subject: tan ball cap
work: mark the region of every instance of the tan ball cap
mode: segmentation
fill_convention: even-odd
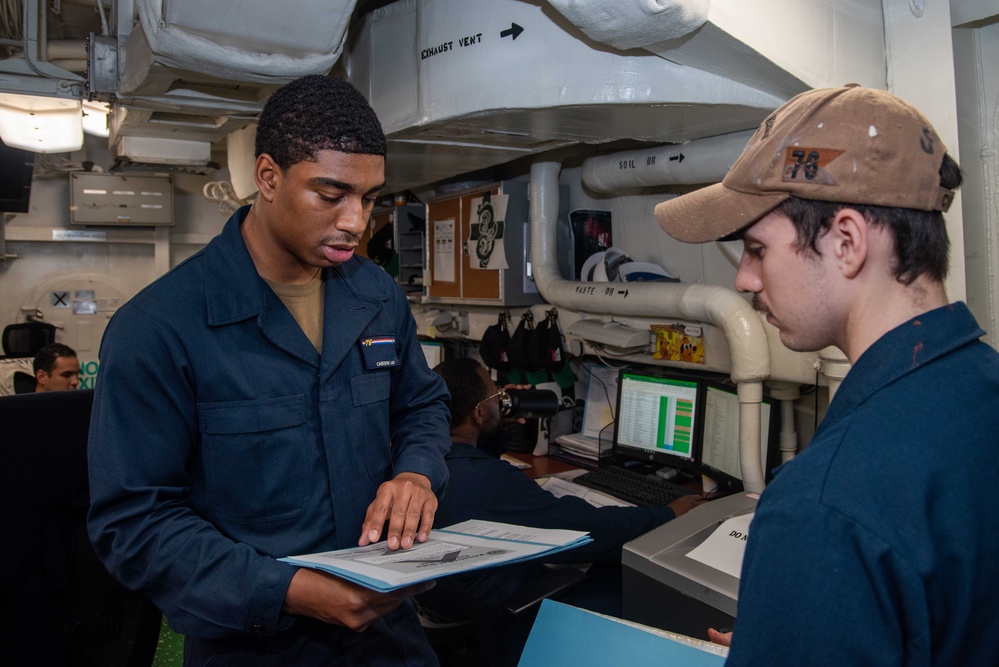
[[[913,107],[886,91],[852,85],[840,88],[816,89],[801,93],[774,111],[760,126],[722,182],[656,205],[655,216],[665,231],[682,242],[697,243],[724,238],[755,222],[791,196],[807,199],[946,212],[955,193],[940,186],[939,172],[946,149],[927,119]]]

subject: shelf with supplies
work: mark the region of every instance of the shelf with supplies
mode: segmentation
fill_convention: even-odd
[[[370,259],[390,273],[411,300],[422,300],[424,295],[424,277],[426,270],[426,243],[425,229],[426,207],[418,202],[409,202],[400,206],[387,205],[376,208],[372,213],[368,226],[361,238],[357,253]]]

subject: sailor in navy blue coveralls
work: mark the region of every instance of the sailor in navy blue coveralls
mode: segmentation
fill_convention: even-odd
[[[356,546],[366,508],[381,483],[403,471],[423,473],[439,491],[447,477],[443,456],[449,446],[447,394],[443,381],[427,367],[404,293],[382,269],[359,257],[324,272],[325,292],[323,355],[318,353],[285,307],[257,274],[239,231],[248,209],[241,209],[207,247],[138,294],[114,315],[103,341],[91,435],[91,534],[108,569],[128,586],[145,592],[164,612],[172,628],[187,636],[188,663],[255,665],[270,655],[286,656],[284,664],[437,664],[409,602],[360,632],[282,613],[282,602],[296,568],[275,559],[286,556]]]

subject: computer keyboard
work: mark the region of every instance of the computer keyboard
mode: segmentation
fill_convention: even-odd
[[[645,475],[615,466],[609,466],[596,469],[575,477],[572,481],[638,505],[666,505],[681,496],[693,494],[697,491],[690,490],[654,476]]]

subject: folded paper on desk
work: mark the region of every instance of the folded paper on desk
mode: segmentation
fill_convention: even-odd
[[[635,505],[614,497],[564,479],[556,477],[551,477],[544,480],[542,487],[557,497],[561,497],[569,495],[581,498],[591,505],[596,507],[613,506],[630,507]]]
[[[370,589],[383,592],[461,572],[531,560],[586,544],[592,541],[587,532],[541,529],[487,521],[469,520],[446,528],[434,529],[426,542],[414,544],[410,549],[390,551],[384,542],[361,547],[288,557],[279,560],[299,566],[322,570]]]
[[[533,468],[533,465],[508,454],[505,453],[500,456],[501,460],[505,461],[510,464],[519,469],[524,470]]]
[[[627,665],[631,667],[662,667],[666,665],[689,667],[718,667],[724,664],[729,649],[697,639],[590,612],[546,599],[542,604],[520,659],[519,667],[549,667],[553,665]]]

